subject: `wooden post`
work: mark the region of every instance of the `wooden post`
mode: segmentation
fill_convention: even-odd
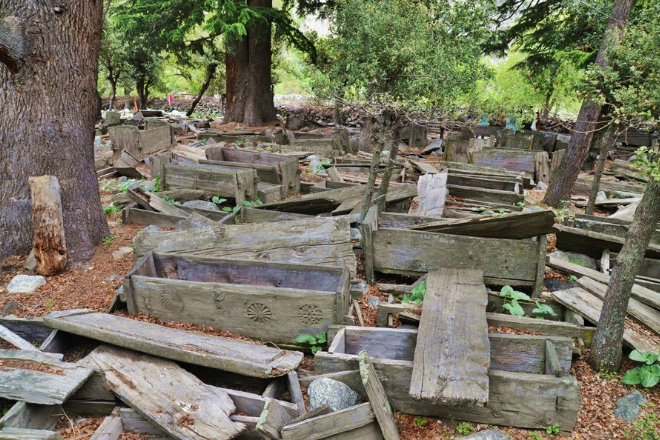
[[[33,245],[35,257],[37,262],[37,272],[42,275],[54,275],[63,271],[67,261],[67,252],[63,222],[61,195],[61,189],[58,179],[54,176],[29,177],[29,184],[31,192],[32,206]]]
[[[375,181],[379,168],[381,155],[385,141],[384,136],[381,136],[373,153],[367,185],[362,205],[360,216],[361,222],[365,218],[369,209],[375,189]]]
[[[389,149],[388,162],[386,168],[382,177],[380,186],[378,191],[378,195],[381,196],[378,202],[379,211],[384,213],[386,205],[386,198],[390,180],[393,169],[396,164],[396,157],[399,149],[398,147],[399,139],[397,138],[389,145]]]

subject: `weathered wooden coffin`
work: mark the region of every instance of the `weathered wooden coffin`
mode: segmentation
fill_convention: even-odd
[[[246,151],[221,147],[210,147],[205,150],[206,158],[213,161],[220,161],[239,166],[255,169],[261,182],[276,185],[282,185],[282,196],[285,198],[290,195],[296,194],[300,192],[300,171],[297,159],[277,154]]]
[[[329,334],[333,341],[328,351],[318,352],[315,357],[315,371],[320,374],[358,369],[358,353],[362,350],[367,350],[377,371],[393,409],[410,414],[508,426],[538,429],[557,424],[564,433],[571,432],[576,422],[581,399],[577,380],[569,375],[572,356],[573,342],[571,338],[499,334],[489,334],[491,346],[491,365],[489,375],[489,392],[488,403],[483,407],[463,407],[425,400],[414,400],[409,393],[417,335],[417,330],[355,327],[331,327]],[[547,356],[546,349],[548,345],[553,347],[556,356]],[[554,362],[553,369],[548,368]]]
[[[187,322],[211,327],[266,341],[294,343],[296,337],[302,333],[316,334],[325,331],[329,325],[342,322],[350,304],[350,275],[346,268],[325,267],[232,260],[150,253],[144,256],[129,273],[124,284],[129,313],[146,313],[167,321]]]

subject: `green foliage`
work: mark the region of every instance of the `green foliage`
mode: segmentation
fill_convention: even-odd
[[[656,181],[660,181],[660,152],[644,147],[640,147],[635,153],[634,167],[641,169],[644,176],[651,178]]]
[[[539,434],[535,432],[530,432],[527,440],[543,440],[542,436]]]
[[[648,408],[644,415],[640,416],[635,422],[632,429],[626,429],[624,433],[625,436],[634,440],[660,440],[660,416],[653,409],[656,405],[652,403],[648,403],[640,406]]]
[[[110,205],[103,205],[103,210],[105,215],[107,216],[112,215],[121,211],[122,207],[116,206],[112,203],[108,204]]]
[[[477,429],[469,423],[467,422],[462,422],[457,426],[456,430],[462,435],[468,435],[473,432]]]
[[[630,385],[641,385],[648,388],[655,386],[660,380],[660,364],[658,364],[659,355],[655,353],[644,351],[633,350],[628,357],[637,362],[643,363],[643,365],[630,369],[629,369],[621,379],[621,382]]]
[[[167,196],[163,196],[162,199],[165,202],[169,204],[176,205],[181,205],[181,203]]]
[[[577,276],[573,275],[569,275],[568,280],[570,282],[574,282],[578,280]]]
[[[546,304],[539,303],[538,301],[534,301],[537,307],[532,310],[532,313],[534,313],[542,315],[550,315],[556,318],[557,314],[552,307]]]
[[[111,244],[115,237],[114,235],[108,235],[110,236],[103,237],[101,241],[104,246],[108,246]]]
[[[404,294],[402,302],[412,302],[421,303],[424,299],[426,291],[426,280],[417,285],[413,288],[410,295]]]
[[[509,311],[510,314],[514,316],[524,316],[525,313],[522,307],[518,301],[521,300],[530,300],[531,298],[526,294],[522,292],[515,291],[511,286],[507,285],[502,287],[500,294],[501,297],[505,298],[505,303],[503,304],[503,308]]]
[[[220,205],[228,200],[225,198],[221,198],[218,196],[213,196],[211,200],[214,204],[219,205]]]
[[[581,261],[581,260],[569,258],[569,261],[570,263],[582,266],[585,266],[584,262]]]
[[[235,206],[231,211],[235,214],[236,214],[240,211],[242,207],[247,207],[263,205],[263,203],[260,199],[256,199],[254,202],[250,201],[244,201],[240,204]],[[223,208],[226,212],[230,212],[228,211],[227,211]]]
[[[560,433],[560,424],[553,424],[546,429],[546,432],[551,435],[556,435]]]
[[[428,424],[428,420],[425,418],[421,417],[417,416],[419,417],[416,417],[415,422],[416,427],[420,428]]]
[[[327,343],[327,332],[322,332],[316,335],[308,334],[304,333],[297,336],[296,338],[296,342],[310,346],[312,354],[316,354],[317,352],[322,350],[323,346]]]
[[[162,192],[162,185],[161,181],[160,176],[159,176],[154,179],[154,192]]]

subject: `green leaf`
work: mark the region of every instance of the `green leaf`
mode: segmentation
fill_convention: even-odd
[[[327,341],[327,336],[326,332],[321,332],[315,336],[317,343],[317,344],[322,345],[326,343]]]
[[[505,297],[509,297],[513,294],[514,290],[511,286],[507,285],[503,286],[500,292],[500,296]]]
[[[221,209],[225,212],[231,212],[232,210],[232,208],[230,207],[224,207]]]
[[[539,303],[538,301],[534,301],[537,307],[532,310],[533,313],[542,314],[548,314],[552,316],[557,316],[557,314],[553,309],[552,307],[546,304]]]
[[[402,301],[403,302],[412,302],[413,300],[410,294],[404,294]]]
[[[642,362],[648,365],[651,365],[658,361],[658,354],[653,353],[649,351],[643,351],[641,352],[637,350],[633,350],[629,356],[630,359],[638,362]]]
[[[312,346],[311,349],[312,354],[316,354],[317,352],[322,350],[322,348],[318,346]]]
[[[656,364],[654,365],[646,365],[641,367],[640,377],[642,386],[649,388],[655,386],[660,380],[660,365]]]
[[[225,198],[221,198],[217,196],[213,196],[212,198],[212,202],[218,205],[219,205],[227,201],[227,199]]]
[[[299,335],[296,338],[296,342],[301,343],[306,343],[312,345],[316,344],[317,343],[317,339],[313,335],[304,333]]]
[[[526,294],[522,292],[516,291],[514,290],[511,295],[511,298],[514,300],[526,300],[528,301],[532,299]]]
[[[504,303],[503,308],[509,311],[511,315],[516,316],[524,316],[525,312],[516,299],[512,299],[511,303],[505,304]]]
[[[234,207],[232,211],[235,214],[237,214],[240,210],[242,207],[242,205],[238,205]]]
[[[637,385],[641,383],[641,375],[640,377],[641,369],[638,367],[631,369],[627,371],[623,377],[621,378],[621,382],[628,385]]]
[[[263,205],[264,204],[263,201],[259,200],[261,199],[256,199],[255,202],[255,204],[259,206],[259,205]]]

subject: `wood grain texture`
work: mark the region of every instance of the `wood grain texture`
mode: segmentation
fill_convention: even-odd
[[[57,432],[45,430],[41,430],[18,428],[7,428],[0,429],[0,440],[64,440]]]
[[[328,414],[309,419],[283,427],[281,431],[282,439],[287,440],[317,440],[329,438],[344,439],[356,438],[351,436],[351,431],[370,424],[376,421],[375,415],[369,402]],[[333,437],[346,433],[345,437]],[[382,435],[378,438],[383,438]]]
[[[61,405],[43,405],[31,404],[19,401],[12,406],[0,420],[0,428],[8,427],[28,429],[45,430],[54,430],[58,423],[59,418],[63,411]]]
[[[256,426],[256,431],[260,433],[263,437],[267,439],[269,438],[275,440],[280,439],[280,430],[294,418],[275,400],[268,397]]]
[[[478,152],[471,153],[471,163],[481,166],[499,168],[503,168],[512,171],[518,171],[535,175],[535,161],[536,151],[508,150],[498,148],[496,149],[488,149]]]
[[[117,415],[116,413],[105,418],[90,438],[90,440],[118,440],[123,432],[123,426],[122,421],[118,414],[119,407],[116,408]]]
[[[37,264],[37,273],[46,276],[54,275],[63,271],[67,262],[67,249],[64,226],[60,182],[56,176],[41,176],[39,177],[29,177],[29,182],[32,204],[33,251]]]
[[[415,351],[410,392],[412,398],[434,400],[464,406],[481,406],[487,403],[488,395],[488,373],[490,366],[490,344],[488,338],[488,324],[486,318],[487,295],[482,272],[478,270],[441,269],[429,272],[426,291]]]
[[[0,397],[10,400],[18,400],[30,403],[49,405],[61,404],[79,388],[92,374],[94,370],[75,364],[62,362],[55,356],[37,351],[13,350],[0,350]]]
[[[302,361],[302,353],[295,352],[253,344],[234,339],[185,331],[107,314],[88,312],[76,314],[72,312],[54,312],[45,318],[52,327],[100,341],[166,358],[254,377],[274,377],[283,375],[299,366]]]
[[[17,348],[22,350],[31,351],[40,351],[38,348],[4,326],[0,324],[0,338],[8,342],[13,345]]]
[[[230,420],[229,416],[237,409],[230,397],[221,389],[204,384],[191,374],[180,368],[173,362],[119,348],[101,346],[94,351],[91,356],[98,366],[104,370],[109,386],[118,397],[142,415],[162,428],[176,439],[232,439],[245,429],[244,425]]]
[[[359,353],[359,368],[360,374],[365,391],[368,397],[384,438],[387,440],[399,440],[399,435],[392,409],[389,403],[385,392],[367,351],[365,350]]]
[[[613,235],[560,225],[557,225],[557,248],[562,250],[582,253],[590,256],[593,258],[600,258],[604,249],[607,249],[614,252],[619,252],[625,242],[625,238]],[[647,248],[645,256],[648,258],[660,258],[660,245],[652,243],[650,243]]]
[[[439,172],[434,168],[435,172],[422,175],[418,180],[417,189],[418,195],[412,200],[409,215],[441,218],[443,214],[445,203],[448,176],[447,172]]]

